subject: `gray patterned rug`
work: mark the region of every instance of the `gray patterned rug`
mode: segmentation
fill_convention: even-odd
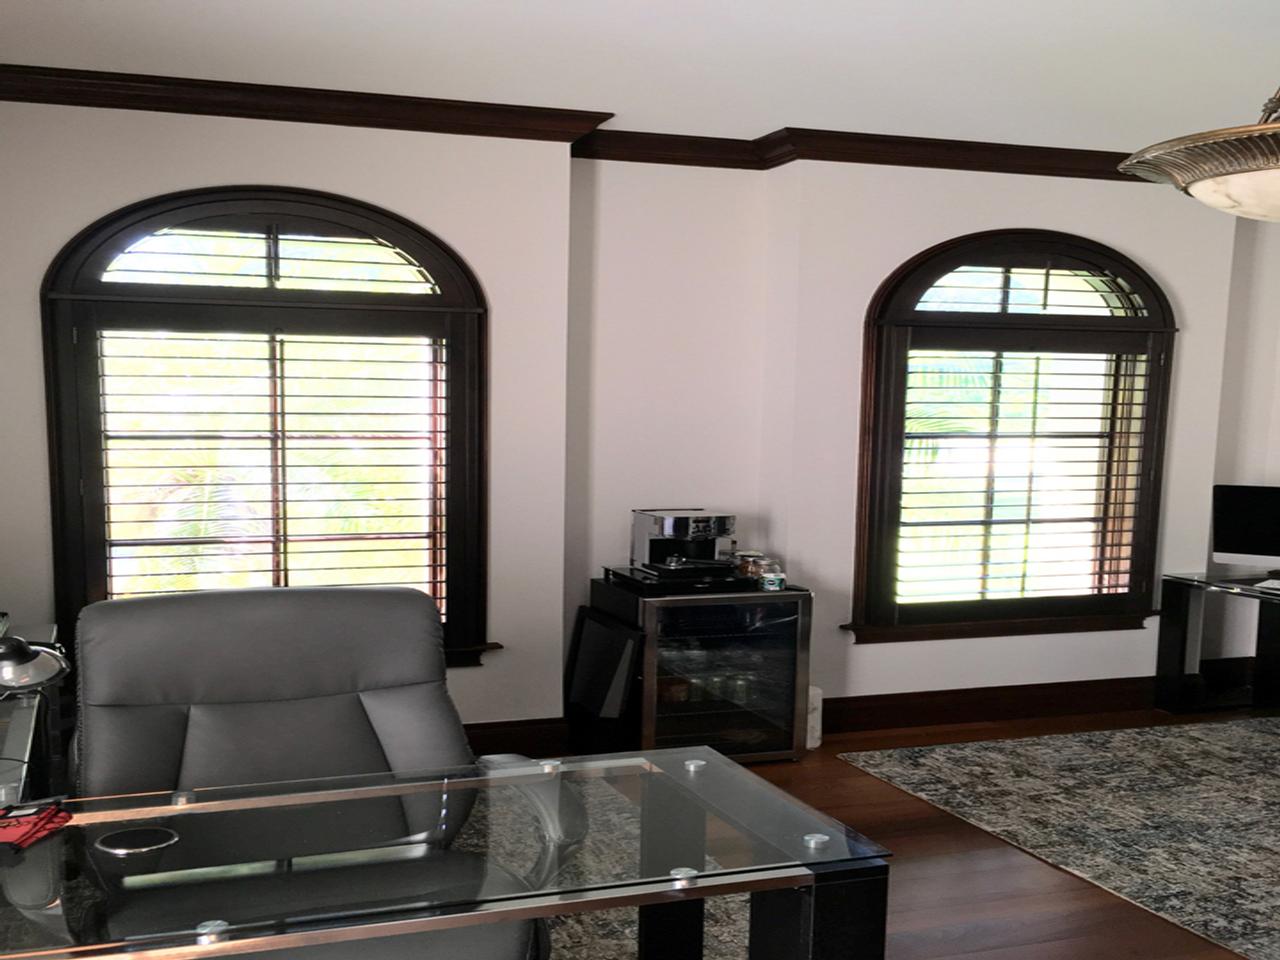
[[[842,759],[1032,853],[1253,960],[1280,960],[1280,717],[1122,730],[842,754]]]
[[[557,878],[558,885],[569,888],[636,877],[640,830],[638,808],[604,782],[587,780],[572,784],[592,825],[585,843],[577,849]],[[518,873],[535,861],[541,843],[530,829],[531,817],[526,802],[515,789],[479,797],[454,847],[488,852],[504,865]],[[638,953],[638,913],[635,908],[587,912],[552,918],[549,924],[552,944],[552,960],[632,960]],[[750,904],[745,894],[707,898],[704,934],[705,960],[746,960]],[[717,862],[708,857],[703,868],[718,869]]]

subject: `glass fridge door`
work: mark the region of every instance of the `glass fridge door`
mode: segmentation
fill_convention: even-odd
[[[662,748],[705,744],[727,754],[750,754],[788,751],[794,748],[797,652],[801,626],[799,601],[745,599],[728,602],[657,607],[656,617],[657,673],[654,746]]]

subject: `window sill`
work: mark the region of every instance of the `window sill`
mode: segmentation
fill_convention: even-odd
[[[471,667],[483,666],[481,658],[484,653],[504,649],[502,643],[491,642],[480,645],[460,647],[445,647],[446,668]]]
[[[1067,633],[1142,629],[1147,618],[1157,613],[1150,612],[1143,614],[1114,614],[1034,618],[1010,620],[908,625],[871,625],[850,623],[841,625],[841,629],[855,633],[857,643],[907,642],[928,640]]]

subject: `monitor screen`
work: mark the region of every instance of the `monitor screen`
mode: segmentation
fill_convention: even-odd
[[[1215,485],[1213,492],[1213,527],[1212,531],[1214,559],[1229,563],[1274,563],[1280,556],[1280,487],[1239,485]]]

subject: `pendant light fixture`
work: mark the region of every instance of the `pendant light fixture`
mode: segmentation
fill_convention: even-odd
[[[1256,124],[1218,129],[1161,142],[1137,151],[1119,165],[1120,171],[1160,183],[1169,183],[1207,205],[1234,215],[1259,220],[1280,221],[1280,93],[1279,89],[1264,105],[1262,115]]]

